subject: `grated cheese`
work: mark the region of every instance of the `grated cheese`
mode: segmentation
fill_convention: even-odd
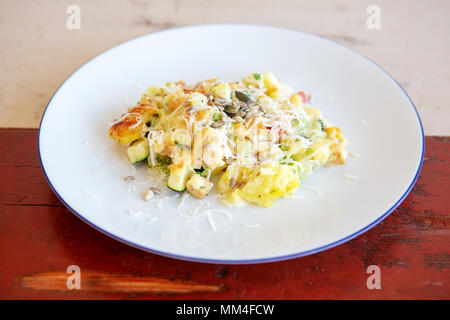
[[[96,174],[102,176],[104,173],[101,171],[94,168],[90,168],[90,172],[91,171]]]
[[[143,215],[143,212],[141,211],[135,211],[130,209],[127,213],[131,216],[135,217],[139,217]]]
[[[83,143],[91,148],[95,150],[102,151],[105,149],[102,147],[100,147],[94,146],[87,141],[85,140],[83,140]]]
[[[189,197],[189,193],[185,192],[184,192],[182,196],[178,205],[178,207],[182,207],[184,204],[185,200]]]
[[[260,224],[242,224],[242,227],[249,228],[257,228],[261,226]]]
[[[355,175],[347,174],[347,172],[344,176],[347,178],[354,179],[359,179],[359,177]]]
[[[300,185],[316,192],[317,194],[321,195],[322,193],[323,192],[319,189],[315,187],[307,185],[303,183]]]
[[[84,188],[80,188],[82,192],[88,196],[90,198],[94,200],[98,200],[98,197],[97,196],[92,194],[85,189]]]
[[[206,214],[208,221],[209,224],[213,232],[214,232],[218,229],[217,228],[210,214],[208,213],[206,213]]]

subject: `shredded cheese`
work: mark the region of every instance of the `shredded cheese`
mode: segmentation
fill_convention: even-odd
[[[315,187],[307,185],[303,183],[300,185],[302,186],[316,192],[319,195],[323,194],[321,193],[323,192],[319,189]]]
[[[84,188],[80,188],[82,192],[90,198],[94,200],[98,200],[98,197],[96,195],[92,194],[85,189]]]

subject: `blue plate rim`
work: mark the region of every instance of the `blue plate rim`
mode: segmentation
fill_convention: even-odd
[[[330,249],[353,239],[377,225],[396,209],[408,195],[411,191],[418,179],[423,165],[425,149],[425,137],[422,122],[416,107],[409,96],[397,80],[386,71],[379,65],[369,58],[352,48],[346,46],[326,37],[290,28],[260,24],[230,23],[219,23],[217,24],[198,24],[183,26],[157,31],[139,36],[123,42],[104,51],[90,59],[79,67],[66,78],[57,89],[50,99],[45,108],[40,121],[38,137],[39,160],[45,177],[51,189],[62,203],[77,217],[95,229],[112,238],[130,246],[144,251],[162,256],[186,261],[215,264],[228,264],[232,265],[251,264],[257,264],[281,261],[308,256],[326,250]],[[44,121],[47,110],[56,95],[69,79],[79,71],[93,61],[107,52],[135,40],[152,35],[182,29],[196,28],[207,26],[219,26],[223,27],[230,26],[260,27],[284,30],[299,33],[327,41],[352,52],[358,55],[381,71],[390,78],[406,97],[415,112],[421,130],[422,140],[422,148],[420,162],[415,175],[409,186],[403,194],[392,207],[368,225],[353,233],[341,239],[317,248],[290,254],[266,258],[248,259],[237,260],[229,259],[209,259],[173,254],[142,246],[124,239],[109,232],[96,225],[85,218],[68,204],[60,195],[56,190],[47,175],[42,159],[42,151],[40,146],[42,125]]]

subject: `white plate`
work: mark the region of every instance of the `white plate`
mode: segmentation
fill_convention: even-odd
[[[188,260],[219,263],[254,263],[281,260],[312,254],[348,241],[377,224],[398,206],[411,189],[418,176],[423,159],[424,137],[420,119],[411,101],[396,81],[378,66],[363,56],[330,40],[297,31],[258,25],[201,25],[157,32],[134,39],[106,51],[84,65],[62,84],[49,103],[42,119],[39,140],[41,162],[50,185],[67,207],[87,223],[116,239],[138,248],[162,255]],[[319,107],[330,121],[341,128],[349,140],[349,151],[359,154],[359,158],[350,158],[344,166],[319,169],[304,181],[305,185],[320,189],[320,193],[311,188],[301,187],[298,193],[304,199],[280,199],[270,210],[253,206],[229,209],[230,217],[219,211],[189,220],[192,208],[199,205],[199,200],[188,198],[182,208],[178,208],[179,198],[163,201],[163,208],[158,208],[157,203],[142,201],[142,194],[133,192],[132,183],[122,180],[133,171],[125,160],[125,151],[107,136],[108,123],[134,104],[147,86],[182,79],[189,83],[215,76],[230,81],[244,77],[247,73],[273,71],[283,82],[313,95],[313,105]],[[209,196],[198,212],[213,208],[224,209],[214,196]],[[145,185],[136,185],[137,190],[144,190]]]

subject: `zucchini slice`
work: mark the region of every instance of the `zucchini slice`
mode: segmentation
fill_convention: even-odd
[[[135,141],[128,147],[127,152],[129,161],[133,164],[134,164],[143,160],[147,159],[149,156],[149,144],[147,139],[141,139]]]
[[[169,188],[175,191],[180,192],[184,191],[186,188],[186,182],[190,177],[193,173],[193,171],[190,167],[190,166],[186,164],[182,164],[178,165],[173,164],[169,166],[170,172],[167,185]]]

